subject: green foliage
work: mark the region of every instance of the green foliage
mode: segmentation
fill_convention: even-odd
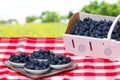
[[[54,12],[46,11],[45,12],[44,11],[40,17],[43,23],[44,22],[59,22],[60,21],[60,17],[57,13],[53,11]]]
[[[32,23],[27,23],[23,25],[16,24],[16,25],[1,24],[0,27],[0,32],[1,30],[0,35],[0,37],[19,37],[23,36],[36,37],[63,37],[61,36],[65,33],[66,27],[66,25],[65,24],[55,23],[42,23],[38,24]]]
[[[59,19],[67,19],[67,16],[63,15],[59,17],[61,18]]]
[[[33,16],[35,15],[26,17],[26,22],[29,23],[34,22],[37,18],[37,16]]]
[[[8,23],[4,20],[0,20],[0,24],[6,24]]]
[[[69,19],[73,14],[72,10],[71,12],[70,10],[69,13],[67,17]]]
[[[97,0],[90,2],[90,4],[83,7],[81,11],[84,12],[95,14],[98,14],[112,16],[116,16],[120,14],[120,0],[117,2],[119,3],[113,4],[108,3],[104,1],[103,1],[100,3],[99,4]]]

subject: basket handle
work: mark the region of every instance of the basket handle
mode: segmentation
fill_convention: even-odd
[[[114,28],[116,24],[119,20],[120,19],[120,15],[118,15],[113,22],[109,30],[107,37],[108,40],[112,39],[111,38],[112,33]]]

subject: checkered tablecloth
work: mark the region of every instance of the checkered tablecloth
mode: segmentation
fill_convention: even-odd
[[[116,62],[110,61],[106,59],[101,59],[89,57],[84,57],[76,56],[72,54],[66,52],[65,50],[65,46],[64,46],[62,38],[32,38],[28,37],[12,38],[6,38],[2,37],[1,39],[0,37],[0,80],[17,80],[15,79],[20,80],[31,80],[31,79],[23,75],[8,68],[2,63],[9,58],[10,54],[14,53],[23,52],[27,52],[27,54],[29,54],[34,50],[44,49],[48,49],[52,51],[57,54],[62,54],[66,56],[70,56],[73,60],[75,62],[78,64],[78,68],[74,70],[70,71],[55,75],[45,78],[42,79],[45,80],[116,80],[120,80],[120,62]],[[97,52],[95,53],[99,54],[101,53]]]

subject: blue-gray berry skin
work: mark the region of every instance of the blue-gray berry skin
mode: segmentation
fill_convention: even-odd
[[[49,50],[43,50],[41,49],[37,51],[33,51],[31,55],[33,58],[38,59],[50,59],[54,57],[55,56],[54,53]]]
[[[85,36],[97,38],[107,38],[107,35],[110,28],[113,22],[110,20],[108,20],[108,21],[104,19],[99,21],[94,20],[88,17],[89,18],[84,18],[83,20],[79,20],[74,26],[71,32],[72,35],[76,35]],[[120,41],[120,21],[118,21],[117,24],[116,24],[112,34],[112,39],[114,39],[118,41]]]
[[[21,53],[17,55],[13,54],[10,55],[9,60],[16,63],[25,63],[29,60],[27,59],[28,57],[25,52],[21,52]]]
[[[48,61],[43,61],[33,60],[33,62],[29,62],[25,64],[25,66],[27,69],[38,70],[46,69],[50,67],[50,65]]]
[[[31,55],[27,56],[25,52],[21,52],[21,53],[17,55],[13,54],[9,57],[9,60],[16,63],[26,63],[24,66],[25,68],[33,70],[40,70],[45,69],[50,67],[50,64],[55,65],[59,65],[66,64],[71,62],[71,58],[70,57],[66,57],[61,55],[56,55],[52,52],[49,50],[39,50],[37,51],[33,51]],[[40,61],[35,59],[47,59],[47,61]]]
[[[55,57],[50,61],[50,64],[55,65],[59,65],[66,64],[71,62],[71,58],[70,57],[66,57],[61,55],[59,55]]]

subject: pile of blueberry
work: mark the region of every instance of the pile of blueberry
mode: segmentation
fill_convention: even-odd
[[[40,61],[32,59],[30,61],[25,64],[25,68],[35,70],[39,70],[46,69],[50,67],[49,62],[47,61],[43,62],[45,61]]]
[[[56,56],[52,59],[50,60],[50,64],[54,65],[58,65],[70,63],[71,62],[71,58],[70,57],[66,57],[61,55],[57,55],[59,56]]]
[[[27,57],[26,53],[22,52],[21,53],[17,55],[13,54],[11,55],[9,59],[11,62],[20,63],[26,63],[28,60],[28,55]]]
[[[97,21],[92,19],[88,17],[89,18],[84,18],[83,20],[79,20],[74,26],[71,32],[71,34],[76,35],[85,36],[97,38],[107,38],[107,35],[110,28],[113,22],[111,20],[107,21],[105,19],[103,20]],[[113,31],[112,35],[112,39],[114,39],[118,41],[120,41],[120,21],[118,21]]]
[[[41,49],[37,51],[32,51],[34,52],[30,55],[35,59],[50,59],[54,57],[56,55],[54,53],[48,50],[43,50]]]
[[[33,51],[31,55],[27,56],[25,52],[21,52],[21,53],[17,55],[13,54],[9,57],[9,59],[11,62],[20,63],[27,63],[23,66],[26,68],[34,70],[40,70],[44,69],[49,68],[51,64],[53,65],[57,65],[66,64],[71,62],[71,58],[70,57],[66,57],[61,55],[56,55],[52,52],[48,50],[43,50],[41,49],[37,51]],[[47,59],[47,61],[39,61],[39,59]]]

